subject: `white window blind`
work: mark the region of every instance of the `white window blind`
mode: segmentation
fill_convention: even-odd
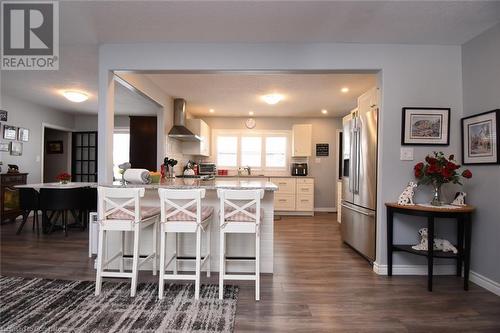
[[[262,157],[261,150],[262,152],[262,138],[258,136],[252,136],[250,137],[241,137],[241,166],[261,167]]]
[[[271,137],[266,137],[265,150],[265,161],[266,167],[270,167],[275,168],[279,167],[281,168],[286,167],[286,163],[287,159],[286,160],[287,144],[287,138],[283,136],[275,136]]]
[[[225,167],[237,167],[238,138],[237,136],[217,136],[217,165]]]

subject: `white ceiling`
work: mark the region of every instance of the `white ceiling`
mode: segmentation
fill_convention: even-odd
[[[196,116],[248,116],[248,111],[253,111],[255,117],[277,116],[300,117],[322,117],[321,109],[328,109],[328,116],[336,117],[344,115],[356,106],[356,98],[370,88],[376,85],[376,74],[250,74],[226,73],[224,74],[151,74],[145,75],[171,97],[187,99],[187,111]],[[270,93],[278,93],[284,96],[284,100],[275,105],[269,105],[262,101],[261,96]],[[349,92],[344,94],[340,91],[342,87],[349,87]],[[212,107],[215,113],[208,113]]]
[[[2,93],[12,95],[64,111],[82,113],[97,113],[97,62],[98,45],[103,43],[162,42],[288,42],[292,43],[305,42],[393,43],[420,44],[462,44],[500,21],[500,1],[325,1],[321,2],[305,1],[222,1],[216,2],[168,1],[145,2],[135,1],[60,1],[60,58],[60,71],[5,71],[1,73]],[[59,89],[78,88],[91,94],[91,100],[80,104],[66,102],[58,93]],[[130,104],[131,108],[123,111],[128,114],[139,107],[125,102],[124,107]]]

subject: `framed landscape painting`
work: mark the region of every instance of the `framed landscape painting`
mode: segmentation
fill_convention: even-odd
[[[462,131],[462,164],[500,164],[498,144],[500,140],[500,135],[499,131],[500,123],[500,109],[489,111],[480,114],[467,117],[461,119]]]
[[[438,108],[416,107],[403,107],[402,124],[401,145],[449,145],[450,119],[450,108]]]

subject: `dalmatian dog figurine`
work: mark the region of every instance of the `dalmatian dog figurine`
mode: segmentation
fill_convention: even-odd
[[[434,250],[440,250],[444,252],[448,252],[451,251],[455,254],[459,252],[458,251],[448,240],[442,239],[434,239],[434,247],[433,245]],[[412,246],[413,249],[427,251],[428,249],[428,233],[427,228],[423,228],[419,230],[419,234],[421,237],[421,241],[419,244]]]
[[[467,205],[465,203],[466,192],[457,192],[455,195],[454,201],[450,204],[453,205],[459,206],[463,206]]]
[[[414,193],[414,188],[418,186],[415,182],[411,181],[399,197],[398,202],[399,205],[416,205],[413,201]]]

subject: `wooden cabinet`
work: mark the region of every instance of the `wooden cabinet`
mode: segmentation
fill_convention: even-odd
[[[182,143],[182,150],[184,154],[194,155],[201,156],[210,156],[210,128],[207,123],[200,119],[186,119],[186,126],[193,134],[197,135],[202,139],[198,142],[189,142],[187,141]]]
[[[270,179],[271,182],[278,186],[278,190],[275,193],[275,211],[279,211],[283,214],[301,213],[314,214],[314,178],[295,178],[275,177]]]
[[[0,175],[0,214],[2,223],[6,220],[10,220],[12,223],[16,218],[17,216],[22,215],[19,204],[19,191],[13,186],[26,184],[27,180],[27,173],[5,173]]]
[[[312,155],[312,124],[297,124],[292,126],[292,157],[308,157]]]

